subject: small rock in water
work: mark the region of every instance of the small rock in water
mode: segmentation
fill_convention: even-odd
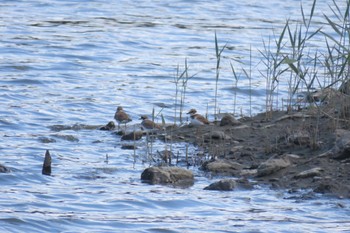
[[[0,165],[0,173],[7,173],[11,172],[11,170],[5,166],[1,164]]]
[[[193,173],[189,170],[177,167],[151,167],[144,170],[141,175],[141,180],[142,180],[151,184],[169,184],[182,187],[188,187],[194,184],[194,177]]]
[[[136,150],[137,148],[137,146],[129,144],[123,144],[121,147],[121,149],[130,150]]]
[[[109,130],[107,131],[115,129],[115,127],[116,127],[114,122],[112,121],[108,122],[105,126],[100,127],[100,130]]]
[[[51,164],[52,160],[51,156],[49,152],[49,150],[46,150],[43,166],[42,170],[42,174],[45,175],[51,175]]]
[[[133,132],[126,134],[122,135],[121,140],[140,140],[142,138],[143,134],[143,132],[141,131],[133,131]]]
[[[225,179],[217,182],[215,182],[204,188],[204,190],[210,190],[227,191],[231,191],[236,187],[236,183],[235,180],[231,179]]]

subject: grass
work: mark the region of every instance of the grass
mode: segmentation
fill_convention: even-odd
[[[314,15],[317,10],[317,0],[313,0],[311,7],[308,12],[301,4],[301,21],[294,21],[287,19],[279,34],[274,34],[266,41],[262,41],[263,49],[258,52],[261,58],[258,72],[266,80],[265,105],[266,119],[271,119],[274,110],[283,110],[285,106],[288,113],[298,111],[302,108],[308,108],[316,113],[316,120],[306,119],[304,126],[296,131],[307,132],[310,136],[310,148],[318,148],[320,120],[322,116],[327,115],[321,106],[326,97],[320,100],[314,99],[314,91],[318,90],[322,92],[329,89],[340,90],[344,95],[339,97],[337,102],[328,103],[333,112],[336,108],[339,113],[334,119],[334,129],[340,121],[347,121],[350,128],[350,104],[345,95],[350,95],[350,0],[339,1],[333,0],[330,6],[332,15],[324,15],[323,25],[316,28],[313,24]],[[174,107],[174,126],[178,123],[183,124],[182,114],[186,101],[187,88],[190,81],[196,75],[189,75],[190,69],[186,58],[183,69],[178,64],[174,80],[175,88]],[[253,57],[253,51],[250,47],[249,64],[243,64],[250,69],[243,68],[237,69],[232,62],[228,62],[234,78],[234,89],[238,88],[238,81],[247,77],[249,84],[249,112],[252,116],[252,95],[253,87],[252,83]],[[217,33],[215,31],[215,61],[214,116],[216,121],[218,114],[218,103],[220,72],[224,63],[222,53],[227,48],[227,44],[220,47]],[[233,98],[233,114],[237,113],[237,94],[235,90]],[[212,155],[220,154],[220,145],[211,145]],[[287,87],[287,102],[282,101],[286,96],[279,93],[282,87]],[[267,140],[266,145],[266,151],[273,151],[274,149]],[[319,48],[310,47],[314,40],[318,41]],[[188,150],[186,146],[186,162],[189,158]],[[302,93],[304,97],[301,104],[299,97]],[[296,134],[292,129],[291,134]]]

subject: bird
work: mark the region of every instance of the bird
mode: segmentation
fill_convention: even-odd
[[[145,115],[143,115],[139,118],[142,120],[141,124],[141,128],[147,132],[158,129],[161,129],[161,126],[152,121],[153,120],[147,119],[149,118]]]
[[[191,122],[192,125],[200,125],[209,124],[209,122],[206,118],[199,114],[198,115],[196,109],[192,109],[186,114],[190,114]]]
[[[114,118],[118,123],[118,129],[120,129],[120,125],[121,123],[125,124],[125,128],[126,128],[126,124],[131,121],[133,120],[129,117],[129,116],[123,109],[123,107],[119,106],[118,107],[114,116]]]

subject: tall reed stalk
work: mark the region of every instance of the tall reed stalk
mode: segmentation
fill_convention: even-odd
[[[221,55],[225,48],[226,48],[227,44],[225,44],[220,50],[218,43],[217,35],[215,31],[215,44],[216,62],[216,68],[215,85],[215,89],[214,106],[214,117],[216,121],[217,119],[217,106],[218,88],[218,84],[220,73],[220,69]]]

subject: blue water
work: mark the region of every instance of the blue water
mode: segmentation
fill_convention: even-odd
[[[174,79],[178,65],[182,73],[187,58],[189,76],[195,76],[188,81],[183,112],[195,107],[201,114],[208,111],[209,119],[213,119],[215,87],[215,67],[216,63],[214,37],[216,31],[220,46],[228,45],[222,55],[220,79],[218,86],[218,106],[220,111],[247,114],[256,113],[265,110],[265,82],[257,69],[263,46],[262,41],[279,32],[287,19],[300,20],[300,2],[296,0],[288,1],[179,1],[108,1],[104,0],[84,1],[45,0],[39,1],[4,1],[0,1],[0,117],[0,162],[12,169],[12,173],[0,175],[0,232],[344,232],[350,230],[349,211],[350,201],[319,196],[315,199],[301,200],[281,191],[272,191],[265,187],[256,187],[251,191],[217,192],[203,191],[204,187],[218,178],[210,179],[202,175],[196,167],[189,167],[196,175],[195,185],[190,188],[182,189],[160,186],[151,186],[140,181],[140,173],[150,165],[145,156],[146,150],[145,141],[137,142],[137,151],[122,150],[120,137],[95,128],[112,120],[117,106],[122,105],[133,119],[131,125],[138,126],[140,114],[162,113],[167,122],[174,122],[175,96]],[[240,78],[237,89],[233,88],[234,82],[230,64],[249,69],[249,65],[239,64],[236,59],[252,65],[252,77],[251,84],[244,75]],[[41,176],[41,167],[46,148],[50,150],[53,158],[53,176]],[[320,23],[323,13],[329,12],[329,0],[317,5],[315,21]],[[189,145],[189,152],[193,153],[197,149],[190,145],[174,144],[172,149],[182,155]],[[155,141],[153,151],[165,149],[165,144]],[[54,130],[56,125],[71,128],[64,130]],[[237,95],[237,105],[234,107],[234,89]],[[282,86],[280,91],[282,96],[288,92]],[[311,3],[305,2],[304,8],[309,9]]]

